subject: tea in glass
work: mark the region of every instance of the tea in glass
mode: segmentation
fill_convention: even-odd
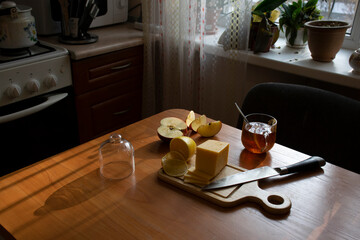
[[[273,117],[269,115],[257,113],[253,113],[255,114],[250,114],[246,116],[249,122],[243,121],[242,134],[241,139],[244,146],[250,152],[258,154],[267,152],[272,148],[276,140],[276,136],[277,120]]]

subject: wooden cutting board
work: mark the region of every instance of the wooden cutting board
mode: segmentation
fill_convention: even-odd
[[[268,212],[274,214],[284,214],[289,212],[291,207],[291,202],[289,198],[282,194],[269,192],[262,189],[258,186],[258,181],[251,182],[246,184],[208,191],[202,191],[201,187],[193,184],[185,183],[181,177],[172,177],[168,175],[161,168],[158,172],[158,178],[166,182],[193,194],[216,204],[222,207],[232,207],[245,202],[255,202],[264,208]],[[236,166],[231,165],[227,165],[214,180],[219,179],[246,170]]]

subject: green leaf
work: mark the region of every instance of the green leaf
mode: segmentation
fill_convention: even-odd
[[[282,3],[281,14],[280,19],[282,23],[282,26],[285,25],[292,28],[299,29],[299,28],[304,26],[304,23],[313,20],[318,20],[322,19],[320,12],[316,7],[318,0],[310,0],[306,2],[304,1],[306,0],[299,0],[296,2],[292,2],[292,3],[288,5],[284,3],[283,5]]]
[[[263,18],[265,17],[265,16],[264,12],[256,10],[257,11],[253,10],[255,11],[252,11],[252,14],[259,16]]]
[[[298,19],[301,12],[301,9],[299,8],[295,10],[292,14],[291,18],[296,25]]]
[[[304,7],[305,9],[308,8],[316,7],[316,5],[318,1],[319,0],[309,0],[305,5]]]
[[[282,4],[282,6],[284,10],[284,13],[286,13],[282,15],[286,15],[283,17],[287,16],[285,17],[290,17],[292,15],[290,10],[289,6],[285,5],[287,4]]]
[[[291,28],[290,33],[289,43],[293,46],[296,38],[297,36],[297,29],[293,28]]]
[[[258,12],[256,11],[263,12],[270,12],[272,11],[286,1],[287,0],[263,0],[254,10],[254,12]]]

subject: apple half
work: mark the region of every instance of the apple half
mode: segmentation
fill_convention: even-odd
[[[185,121],[188,127],[190,128],[191,123],[195,120],[195,114],[193,110],[191,110],[188,115]]]
[[[172,139],[176,137],[183,136],[187,131],[187,126],[185,122],[185,121],[175,117],[168,117],[166,118],[165,118],[160,121],[160,125],[157,130],[157,133],[160,139],[166,142],[168,142]]]
[[[221,130],[222,126],[222,122],[220,121],[214,121],[198,127],[197,132],[203,137],[210,137],[214,136]]]
[[[197,132],[199,127],[202,125],[206,125],[207,121],[207,119],[205,115],[202,115],[198,118],[197,118],[191,122],[190,128],[194,131]]]

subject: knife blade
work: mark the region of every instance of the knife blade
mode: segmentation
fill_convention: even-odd
[[[92,22],[95,18],[97,15],[99,11],[99,9],[96,4],[93,4],[91,9],[87,17],[83,22],[84,23],[80,26],[82,31],[83,32],[87,32],[87,31],[89,28]]]
[[[286,166],[277,168],[273,168],[266,166],[242,172],[222,178],[214,181],[207,185],[202,188],[202,190],[209,190],[227,187],[241,184],[258,180],[275,176],[280,175],[284,175],[292,173],[310,170],[314,170],[319,168],[325,165],[326,163],[324,159],[317,156],[313,156],[309,158],[291,165]]]
[[[82,10],[82,13],[79,20],[79,25],[80,27],[88,16],[92,7],[92,5],[93,5],[95,1],[93,0],[86,0],[84,7]]]

